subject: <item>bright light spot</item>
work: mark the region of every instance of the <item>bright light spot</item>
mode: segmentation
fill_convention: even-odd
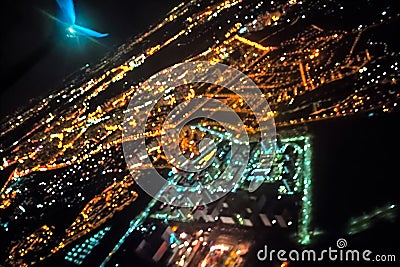
[[[215,250],[218,250],[225,251],[229,250],[229,247],[225,245],[221,244],[217,244],[219,245],[215,245],[210,248],[210,250],[211,252]]]
[[[180,238],[183,239],[185,239],[187,236],[188,235],[184,232],[180,234]]]
[[[75,33],[75,31],[72,27],[72,26],[68,28],[68,31],[71,33]]]

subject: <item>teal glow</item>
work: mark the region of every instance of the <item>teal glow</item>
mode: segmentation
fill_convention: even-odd
[[[347,234],[351,235],[359,233],[368,229],[373,226],[380,221],[385,221],[394,222],[399,215],[399,207],[393,204],[389,204],[375,209],[369,213],[356,217],[351,218],[347,226]]]
[[[312,155],[311,138],[308,136],[296,136],[298,137],[285,138],[281,140],[282,146],[276,148],[276,152],[273,165],[276,166],[271,173],[271,169],[260,169],[259,158],[261,148],[256,146],[255,143],[251,144],[252,148],[250,152],[249,162],[244,172],[243,177],[239,183],[235,187],[232,191],[233,193],[239,189],[247,190],[249,183],[253,180],[266,183],[273,183],[281,181],[283,185],[277,189],[279,194],[300,194],[302,201],[299,218],[297,233],[296,237],[299,243],[305,245],[311,243],[312,202],[312,176],[311,165]],[[285,151],[290,145],[298,156],[294,166],[294,173],[291,181],[287,181],[282,181],[282,175],[284,171],[284,163],[281,161]],[[195,219],[192,217],[188,217],[181,213],[171,214],[162,211],[158,211],[150,215],[149,217],[162,220],[164,219],[177,221],[190,222]],[[217,156],[213,164],[207,171],[212,174],[213,179],[217,179],[221,173],[221,168],[215,166],[223,166],[227,160],[221,162]],[[179,174],[175,174],[173,180],[179,180]]]
[[[303,143],[303,146],[297,145],[294,146],[300,156],[301,154],[303,158],[302,163],[297,166],[297,173],[302,175],[301,179],[297,179],[296,186],[294,189],[295,191],[302,190],[303,195],[302,200],[302,205],[300,214],[299,218],[298,235],[298,240],[300,244],[306,245],[311,242],[311,233],[312,207],[312,176],[311,165],[312,155],[311,142],[310,137],[306,136],[300,136],[302,137],[297,137],[282,139],[282,143],[298,143],[299,141]]]
[[[97,233],[90,237],[86,239],[82,242],[74,246],[71,250],[67,252],[67,255],[63,258],[66,260],[74,263],[78,265],[81,265],[85,258],[92,252],[93,248],[100,244],[100,242],[105,235],[111,228],[112,227],[105,227],[105,228],[97,232]]]
[[[311,193],[312,188],[311,159],[312,153],[310,137],[306,136],[297,136],[299,137],[286,138],[281,140],[284,145],[277,149],[277,153],[274,160],[276,161],[282,158],[282,154],[289,145],[293,147],[299,156],[299,160],[295,163],[296,169],[296,174],[292,177],[295,181],[294,192],[303,194],[301,211],[299,215],[299,223],[297,235],[298,242],[305,245],[311,243],[311,222],[312,218],[311,214],[312,210]],[[132,220],[128,229],[102,263],[99,267],[105,267],[111,258],[119,249],[132,232],[140,227],[148,217],[159,219],[165,221],[172,220],[188,222],[192,221],[194,217],[188,217],[178,212],[175,216],[161,212],[151,213],[152,209],[158,201],[154,199],[149,202],[145,210]],[[236,186],[233,191],[239,188],[246,189],[247,181],[255,178],[256,176],[251,177],[255,171],[260,171],[267,172],[270,170],[262,170],[258,169],[259,164],[258,157],[261,148],[251,149],[249,163],[244,173],[243,178]],[[277,165],[278,171],[266,176],[264,182],[271,183],[282,180],[283,164],[281,163]],[[216,176],[218,178],[221,171],[219,166],[223,166],[225,162],[220,160],[216,157],[217,164],[208,169],[212,177]],[[170,184],[173,184],[180,180],[180,174],[171,174]],[[238,218],[239,224],[244,219],[240,217]],[[222,139],[215,142],[218,144],[222,142]],[[164,191],[161,189],[160,193]]]

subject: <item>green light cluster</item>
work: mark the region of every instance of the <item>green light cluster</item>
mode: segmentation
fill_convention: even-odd
[[[285,184],[278,188],[280,194],[290,194],[297,193],[302,196],[302,204],[299,216],[298,231],[297,233],[298,243],[306,245],[311,242],[311,234],[312,192],[312,181],[311,160],[312,156],[311,137],[302,135],[294,137],[280,139],[283,145],[277,148],[274,160],[272,171],[269,175],[264,174],[261,178],[264,180],[264,183],[274,183],[282,180],[282,175],[284,163],[281,160],[284,153],[289,146],[293,148],[298,157],[295,163],[295,170],[292,178],[293,186],[289,192]],[[233,193],[239,188],[247,190],[248,183],[253,179],[259,179],[261,175],[252,174],[252,171],[265,173],[269,170],[260,171],[259,166],[259,156],[261,152],[261,148],[252,143],[252,148],[250,153],[249,162],[244,172],[243,177],[239,183],[235,187],[232,191]],[[192,221],[194,217],[188,217],[178,213],[174,215],[160,211],[151,215],[152,218],[163,220],[167,219],[186,222]]]
[[[347,233],[351,235],[364,231],[373,226],[376,222],[384,220],[394,222],[399,213],[399,207],[393,204],[389,204],[375,209],[371,212],[355,218],[351,218],[347,228]]]
[[[73,247],[67,254],[65,257],[65,260],[72,262],[78,265],[81,265],[84,259],[90,254],[94,247],[95,247],[99,244],[101,240],[105,235],[111,228],[112,227],[105,227],[105,228],[99,231],[91,237]]]
[[[311,226],[311,213],[312,209],[311,196],[311,181],[312,177],[311,172],[311,157],[312,155],[310,138],[307,136],[297,136],[299,137],[287,138],[280,140],[286,145],[282,146],[276,155],[278,158],[288,145],[293,146],[300,157],[296,164],[296,173],[293,179],[296,179],[294,191],[303,193],[302,203],[302,207],[299,218],[298,236],[300,244],[309,244],[311,240],[310,230]],[[113,255],[120,247],[124,243],[125,239],[147,219],[151,213],[151,210],[157,202],[154,198],[149,203],[145,210],[132,220],[129,228],[127,231],[118,242],[114,248],[100,266],[105,266]],[[252,151],[249,164],[245,171],[244,179],[239,182],[239,186],[244,186],[243,182],[247,179],[251,170],[257,169],[258,165],[257,162],[259,151],[256,149]],[[170,217],[157,213],[151,215],[152,218],[156,218],[164,220],[171,219]],[[280,180],[281,176],[277,177],[271,174],[271,177],[264,177],[267,178],[264,182],[274,182]],[[189,220],[186,218],[180,218],[184,221]],[[172,183],[177,179],[172,179]],[[177,220],[176,216],[174,219]]]
[[[282,143],[286,143],[297,144],[293,145],[297,153],[302,156],[303,160],[297,166],[296,174],[301,174],[301,179],[298,179],[296,183],[295,191],[300,191],[301,189],[303,194],[302,201],[302,205],[300,214],[299,218],[298,235],[298,240],[300,244],[306,245],[311,242],[311,223],[312,215],[311,217],[312,209],[312,177],[311,164],[312,156],[311,141],[309,136],[301,136],[297,137],[282,139]],[[300,141],[303,145],[297,145]]]

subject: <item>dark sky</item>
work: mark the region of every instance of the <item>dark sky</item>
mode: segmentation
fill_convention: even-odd
[[[95,43],[84,38],[80,38],[78,43],[76,39],[66,38],[64,34],[64,28],[45,15],[42,11],[55,15],[60,15],[56,0],[6,0],[1,3],[3,8],[2,25],[3,29],[1,47],[1,71],[0,116],[11,112],[21,106],[26,106],[31,98],[41,98],[58,85],[65,76],[86,64],[100,58],[109,50],[125,41],[129,37],[147,30],[149,25],[155,23],[161,18],[174,6],[180,1],[174,0],[148,0],[144,1],[132,0],[74,0],[77,20],[76,24],[88,27],[100,32],[109,32],[109,37],[98,39],[101,45]]]

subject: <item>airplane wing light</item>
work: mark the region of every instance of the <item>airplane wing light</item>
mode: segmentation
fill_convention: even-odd
[[[85,36],[99,38],[108,36],[108,33],[100,33],[88,28],[83,27],[75,24],[76,18],[74,5],[73,0],[56,0],[57,3],[61,10],[63,14],[64,20],[64,22],[67,26],[67,30],[71,36],[75,36],[73,35],[78,34]]]
[[[99,38],[108,36],[108,33],[100,33],[95,31],[78,25],[74,25],[73,28],[78,32],[84,35],[92,37]]]
[[[73,1],[74,0],[56,0],[56,1],[62,12],[66,23],[71,24],[71,25],[75,24],[76,17],[75,12]]]

